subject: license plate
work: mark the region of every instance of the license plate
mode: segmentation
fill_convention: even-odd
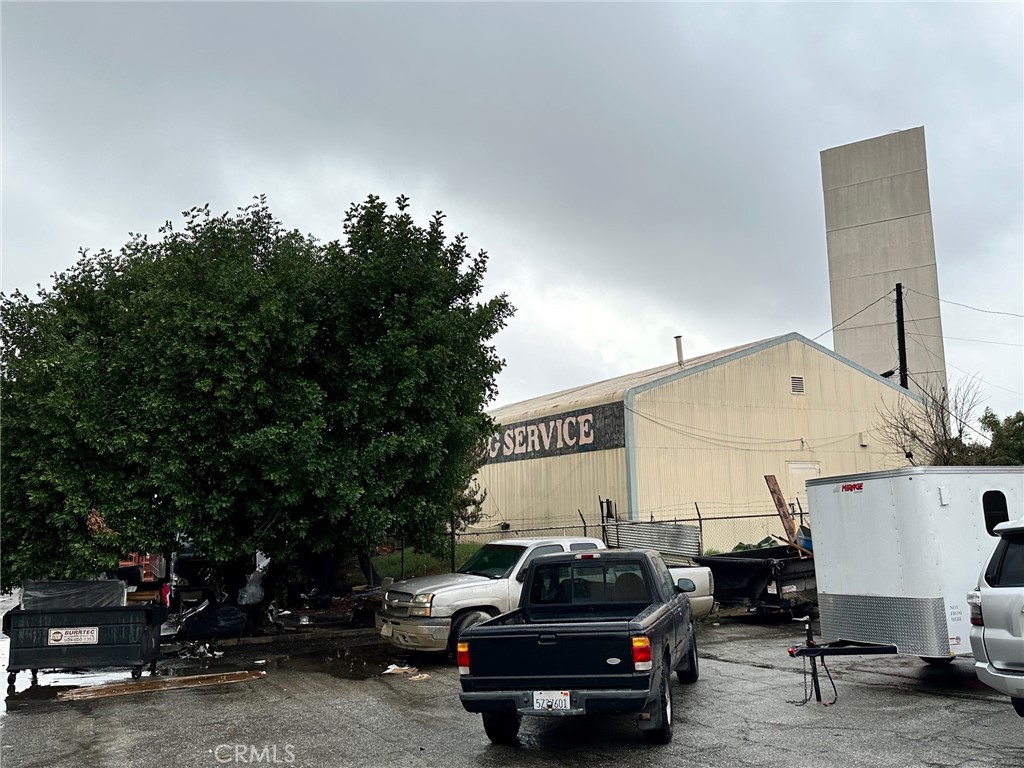
[[[393,633],[393,629],[390,623],[386,622],[382,624],[381,631],[381,636],[386,638],[391,637]]]
[[[568,710],[570,707],[570,693],[567,691],[534,691],[533,694],[534,703],[533,708],[536,710]]]

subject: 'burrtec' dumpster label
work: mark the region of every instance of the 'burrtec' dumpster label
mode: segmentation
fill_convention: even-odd
[[[49,628],[47,645],[67,645],[98,644],[98,627],[75,627],[73,628]]]

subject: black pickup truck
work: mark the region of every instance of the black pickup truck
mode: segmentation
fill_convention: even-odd
[[[648,741],[665,744],[672,739],[671,671],[684,683],[694,683],[699,674],[696,642],[688,596],[695,586],[688,578],[675,581],[659,555],[653,551],[623,551],[619,550],[556,554],[535,558],[527,573],[519,608],[473,627],[461,636],[457,651],[464,709],[481,713],[486,734],[495,743],[515,742],[523,716],[567,716],[594,713],[625,713],[637,716],[638,725]]]

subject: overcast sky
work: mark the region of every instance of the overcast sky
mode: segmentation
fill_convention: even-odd
[[[984,399],[1001,417],[1024,408],[1024,72],[1022,4],[420,4],[2,3],[2,289],[29,291],[74,264],[79,246],[114,249],[198,203],[230,211],[263,192],[283,223],[326,240],[339,237],[345,208],[368,195],[410,195],[421,223],[436,208],[491,257],[487,291],[508,293],[518,312],[496,342],[506,362],[498,405],[673,361],[678,333],[689,357],[792,331],[814,339],[831,327],[819,151],[921,124],[925,131],[949,380],[978,375]]]

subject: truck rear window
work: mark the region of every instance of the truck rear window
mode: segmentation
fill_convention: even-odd
[[[535,566],[536,570],[530,592],[530,603],[534,605],[561,605],[581,603],[631,603],[650,604],[651,592],[639,563],[620,562],[601,564],[555,564]]]

